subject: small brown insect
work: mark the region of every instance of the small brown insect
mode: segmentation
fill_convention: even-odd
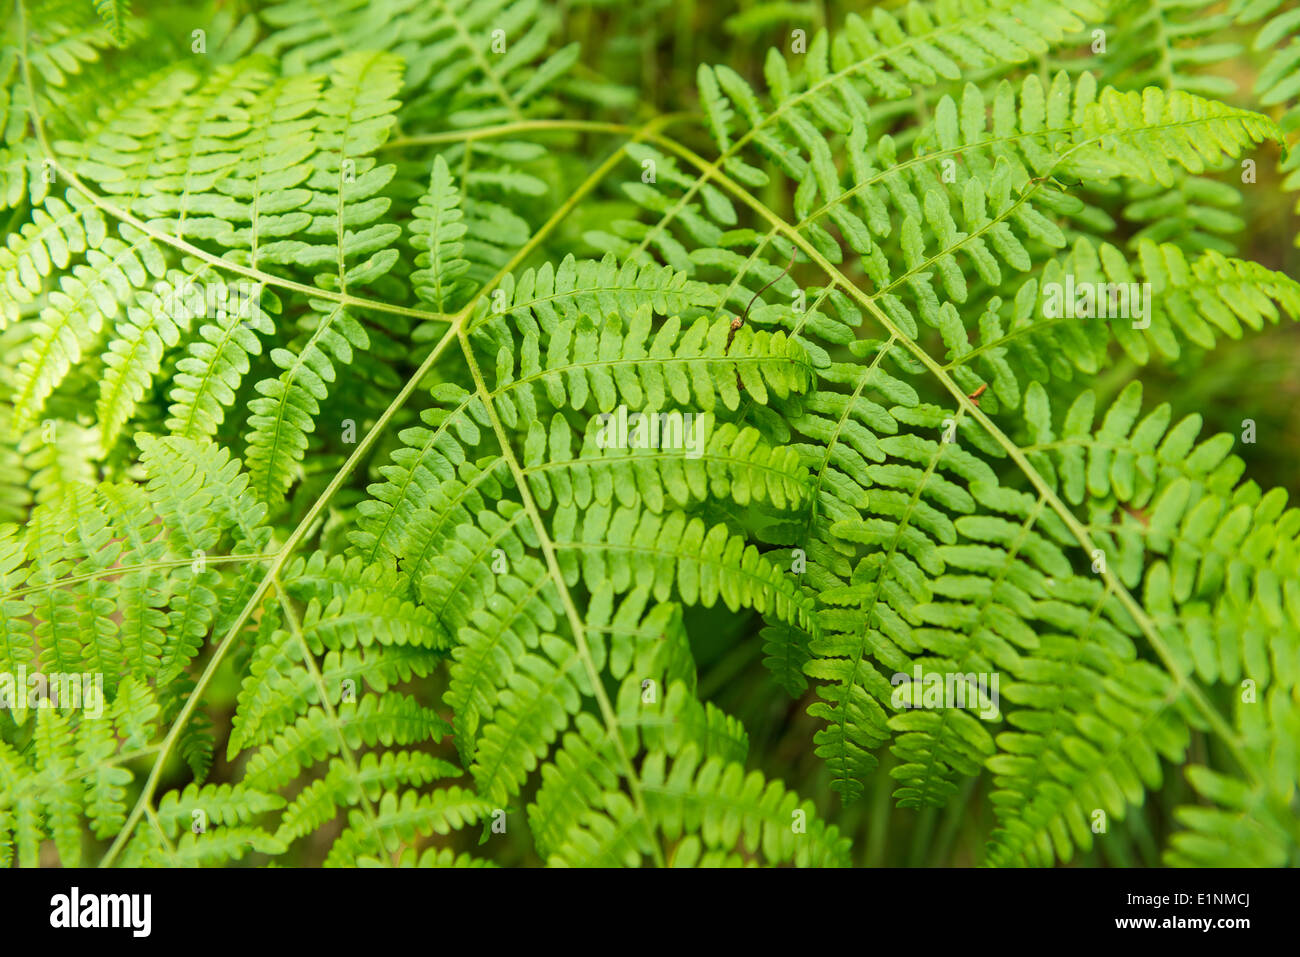
[[[736,334],[744,324],[745,318],[753,304],[762,293],[786,274],[792,267],[798,250],[792,245],[791,257],[787,265],[777,277],[767,283],[755,293],[740,316],[735,317],[730,324],[728,336],[724,351],[724,355],[728,354]]]
[[[987,383],[979,385],[979,388],[969,395],[968,398],[972,401],[974,405],[978,406],[980,397],[987,389]]]
[[[736,334],[742,326],[744,322],[743,316],[736,316],[729,325],[729,333],[724,353],[728,352]]]

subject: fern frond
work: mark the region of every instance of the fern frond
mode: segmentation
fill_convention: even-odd
[[[606,795],[606,807],[594,809],[568,833],[565,844],[551,857],[551,864],[566,866],[637,866],[647,853],[647,843],[656,840],[675,842],[689,832],[670,859],[671,866],[738,866],[751,856],[771,865],[789,863],[804,866],[844,866],[848,863],[847,842],[835,830],[812,817],[813,809],[775,782],[766,782],[758,771],[745,775],[740,766],[713,758],[706,760],[693,746],[676,755],[670,766],[664,752],[652,752],[646,759],[641,777],[651,821],[642,821],[627,800],[618,794]]]
[[[318,149],[307,186],[315,192],[303,209],[313,217],[305,232],[327,239],[321,243],[294,242],[294,260],[305,265],[333,264],[336,271],[317,275],[317,282],[324,288],[346,291],[349,283],[366,283],[388,271],[398,254],[388,247],[400,231],[395,225],[374,222],[388,208],[388,199],[375,195],[391,177],[394,168],[378,166],[369,155],[385,139],[398,101],[390,99],[400,89],[399,62],[381,55],[352,55],[339,62],[318,106],[322,115],[317,133]],[[269,357],[283,371],[280,377],[264,379],[257,384],[258,397],[249,403],[251,432],[246,457],[258,496],[273,504],[284,496],[307,449],[307,435],[335,376],[333,360],[350,364],[353,349],[365,349],[370,343],[364,328],[341,303],[311,301],[313,313],[302,323],[309,335],[296,349],[273,349]]]
[[[1280,687],[1272,689],[1264,701],[1241,699],[1238,724],[1250,756],[1262,773],[1250,784],[1197,764],[1187,768],[1187,778],[1197,793],[1213,806],[1187,806],[1176,809],[1175,816],[1186,828],[1174,834],[1164,859],[1172,866],[1215,867],[1244,857],[1263,866],[1294,866],[1299,845],[1290,808],[1300,776],[1293,745],[1300,728],[1296,697]]]
[[[1108,84],[1138,89],[1151,85],[1208,97],[1229,98],[1237,86],[1231,79],[1206,70],[1240,54],[1241,46],[1230,38],[1231,12],[1208,2],[1170,2],[1166,0],[1121,0],[1110,4],[1101,47],[1090,56],[1061,63],[1065,67],[1094,72]]]
[[[421,199],[414,212],[415,221],[411,231],[411,245],[422,252],[416,258],[416,264],[422,268],[411,276],[417,294],[441,313],[450,312],[458,299],[458,279],[469,269],[469,263],[461,257],[464,247],[462,239],[467,233],[456,185],[444,159],[440,156],[435,159],[428,191]]]
[[[948,320],[942,329],[955,379],[973,390],[981,381],[990,383],[990,393],[1011,408],[1019,407],[1025,379],[1092,375],[1105,366],[1110,345],[1116,341],[1132,361],[1143,365],[1160,359],[1172,361],[1187,353],[1187,347],[1211,350],[1222,337],[1236,339],[1287,317],[1300,319],[1300,287],[1289,277],[1256,263],[1205,252],[1190,262],[1177,244],[1139,241],[1133,261],[1110,243],[1097,246],[1080,238],[1066,255],[1047,263],[1040,275],[1022,284],[1006,310],[1000,300],[991,300],[974,342]]]
[[[420,795],[413,791],[385,792],[379,801],[373,821],[367,821],[360,811],[351,812],[348,826],[334,843],[324,866],[355,866],[365,860],[396,852],[400,845],[431,834],[444,834],[482,819],[490,814],[492,809],[489,803],[462,789],[454,786]]]
[[[109,30],[114,39],[120,43],[124,41],[126,37],[127,22],[131,14],[130,7],[130,0],[95,0],[95,9]]]
[[[600,260],[578,260],[568,255],[556,268],[549,264],[507,276],[492,294],[491,315],[510,315],[519,329],[538,330],[550,334],[560,319],[577,319],[583,315],[603,318],[613,315],[632,316],[647,305],[658,314],[690,316],[694,310],[716,303],[716,293],[705,284],[689,279],[687,275],[669,268],[651,264],[643,266],[627,265],[620,267],[614,256],[606,255]]]
[[[1296,17],[1276,1],[919,0],[796,36],[758,61],[700,67],[695,97],[672,78],[642,104],[619,82],[665,57],[649,9],[559,10],[533,0],[277,0],[252,13],[201,6],[164,31],[156,14],[101,0],[20,0],[0,34],[0,565],[0,698],[12,673],[103,678],[102,702],[0,700],[0,864],[471,866],[501,862],[588,866],[840,866],[881,857],[859,810],[822,804],[863,796],[886,747],[895,804],[922,814],[910,857],[926,855],[931,814],[986,820],[984,863],[1295,864],[1300,607],[1300,514],[1270,482],[1286,443],[1256,448],[1230,409],[1174,410],[1238,381],[1251,354],[1235,344],[1300,317],[1300,285],[1255,248],[1278,237],[1246,171],[1296,134]],[[672,56],[691,64],[723,17],[702,7],[677,23]],[[824,16],[760,5],[727,22],[742,36],[773,18],[821,25]],[[580,64],[572,38],[608,33]],[[802,729],[813,736],[808,761],[789,761]],[[1272,429],[1277,410],[1242,408]]]
[[[800,505],[807,499],[807,476],[793,450],[772,447],[755,428],[724,423],[717,427],[710,412],[683,425],[669,413],[643,412],[638,422],[654,417],[655,433],[669,447],[679,440],[679,430],[692,446],[681,460],[658,455],[657,444],[625,449],[603,439],[607,425],[594,417],[576,452],[572,449],[575,436],[565,419],[556,413],[548,428],[536,421],[531,424],[522,463],[540,507],[549,509],[553,502],[587,508],[594,502],[607,505],[615,499],[626,505],[642,503],[657,514],[670,504],[680,507],[709,498],[731,500],[739,506],[766,505],[779,512]],[[635,440],[639,426],[633,424],[631,437]],[[652,430],[641,427],[647,437]]]
[[[111,706],[101,700],[103,715],[42,706],[32,718],[34,725],[33,747],[24,754],[0,740],[0,860],[9,863],[15,850],[19,866],[36,866],[43,842],[49,836],[63,866],[78,866],[82,860],[82,831],[84,827],[101,837],[116,833],[125,822],[125,792],[134,775],[122,763],[154,737],[152,717],[157,711],[156,699],[148,686],[129,677],[124,679]]]
[[[105,233],[102,220],[92,216],[83,220],[86,250],[85,260],[60,277],[58,290],[52,290],[33,327],[29,344],[20,354],[15,376],[13,428],[22,430],[36,420],[51,393],[103,332],[106,318],[112,319],[123,306],[129,306],[136,294],[164,274],[165,267],[161,252],[149,236],[126,225],[120,227],[121,240]],[[122,323],[139,348],[150,320],[137,312],[137,320]],[[117,381],[122,381],[132,369],[119,358],[114,367],[122,370]],[[161,338],[156,334],[144,344],[153,346],[160,358]],[[117,348],[126,353],[131,347],[125,341]],[[136,381],[136,398],[144,390]],[[114,404],[102,398],[108,408]]]

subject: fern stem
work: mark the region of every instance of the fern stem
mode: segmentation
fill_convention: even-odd
[[[340,755],[357,785],[359,800],[379,848],[379,858],[389,867],[394,866],[391,858],[386,854],[378,819],[371,801],[366,794],[360,771],[351,748],[348,744],[336,712],[330,700],[330,695],[302,629],[296,612],[276,572],[273,578],[273,586],[290,631],[302,649],[304,666],[308,671],[319,696],[322,709],[340,744]]]
[[[191,565],[195,559],[185,558],[164,561],[116,566],[89,573],[58,579],[38,585],[21,588],[0,596],[0,602],[26,595],[69,586],[96,579],[123,575],[138,571],[151,572],[157,570]],[[205,557],[205,564],[225,564],[250,563],[265,560],[270,556],[263,554],[256,554]]]
[[[170,728],[135,806],[115,841],[100,863],[101,868],[110,866],[125,845],[158,785],[166,761],[206,688],[211,682],[218,668],[235,643],[252,613],[264,598],[272,583],[320,513],[370,450],[393,416],[404,404],[453,339],[464,318],[463,312],[455,320],[428,356],[379,418],[280,548],[271,558],[271,565],[215,650]]]
[[[449,322],[448,315],[356,296],[305,284],[233,262],[208,252],[182,239],[155,229],[129,212],[108,201],[85,185],[75,174],[59,162],[50,151],[46,150],[52,168],[104,213],[118,220],[129,224],[147,235],[152,239],[218,268],[251,278],[262,284],[294,291],[313,298],[334,302],[345,308],[355,308],[398,315],[430,322]]]
[[[657,867],[665,867],[661,848],[655,840],[649,825],[650,821],[637,775],[623,741],[618,720],[604,688],[600,672],[596,667],[587,642],[584,626],[555,556],[555,547],[530,491],[527,478],[517,460],[467,338],[462,332],[461,344],[470,372],[489,417],[504,459],[514,476],[522,504],[534,528],[550,574],[564,608],[574,640],[610,738],[619,756],[634,804],[646,828],[646,833]]]
[[[605,723],[624,768],[634,803],[647,827],[649,819],[635,770],[625,748],[617,721],[586,641],[584,627],[555,557],[554,547],[496,411],[463,326],[464,320],[477,301],[524,260],[531,252],[614,167],[625,152],[620,146],[589,175],[570,198],[552,213],[546,222],[462,311],[453,324],[472,377],[490,419],[504,459],[515,477],[521,500],[537,535],[551,576],[554,581]],[[633,141],[653,135],[662,125],[662,117],[649,122],[634,134]],[[657,865],[664,867],[662,851],[648,831],[652,853]]]
[[[164,848],[170,856],[174,859],[176,858],[176,849],[174,845],[168,837],[159,819],[155,810],[151,805],[146,805],[146,814],[151,824],[155,830]]]
[[[506,88],[500,75],[495,71],[481,49],[482,44],[472,37],[461,18],[457,16],[458,10],[450,6],[446,0],[434,0],[446,19],[450,21],[460,41],[461,48],[469,53],[479,69],[495,89],[497,96],[514,117],[522,118],[520,105]]]
[[[639,128],[617,123],[597,121],[548,119],[544,120],[526,120],[478,128],[394,138],[378,147],[378,151],[408,147],[462,142],[469,143],[482,139],[489,139],[521,133],[554,131],[597,132],[633,136],[637,134]],[[689,113],[660,114],[654,121],[661,129],[672,124],[698,119],[697,114]]]
[[[833,448],[851,415],[851,410],[874,373],[897,340],[897,336],[891,335],[890,339],[879,346],[870,364],[860,376],[849,401],[845,403],[844,408],[827,443],[821,464],[811,484],[809,510],[807,520],[804,526],[804,538],[808,537],[817,514],[817,503],[827,470],[830,466],[833,455]]]

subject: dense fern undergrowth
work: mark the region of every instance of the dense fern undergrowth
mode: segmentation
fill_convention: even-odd
[[[1300,862],[1300,517],[1295,507],[1300,288],[1294,275],[1300,127],[1300,11],[1284,0],[947,0],[819,5],[420,0],[167,3],[4,0],[0,117],[0,862],[10,866],[1292,865]]]

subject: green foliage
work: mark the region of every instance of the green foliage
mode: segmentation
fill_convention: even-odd
[[[966,857],[997,865],[1126,861],[1158,831],[1147,861],[1189,866],[1299,863],[1300,513],[1252,467],[1258,412],[1223,434],[1160,390],[1214,377],[1213,357],[1300,320],[1300,285],[1243,237],[1299,178],[1300,17],[1274,0],[1215,5],[1117,0],[921,0],[828,18],[816,4],[758,4],[710,20],[724,38],[780,37],[760,63],[699,66],[687,113],[630,108],[624,47],[579,53],[586,14],[530,0],[336,0],[135,11],[126,3],[15,0],[0,47],[0,596],[0,680],[23,673],[76,676],[80,701],[8,700],[0,715],[0,864],[433,866],[846,866],[874,860],[853,804],[892,786],[899,821],[982,800],[993,826],[968,838]],[[629,44],[643,25],[636,10],[607,11]],[[1249,54],[1257,72],[1235,84],[1221,65]],[[961,702],[930,701],[928,677]]]

